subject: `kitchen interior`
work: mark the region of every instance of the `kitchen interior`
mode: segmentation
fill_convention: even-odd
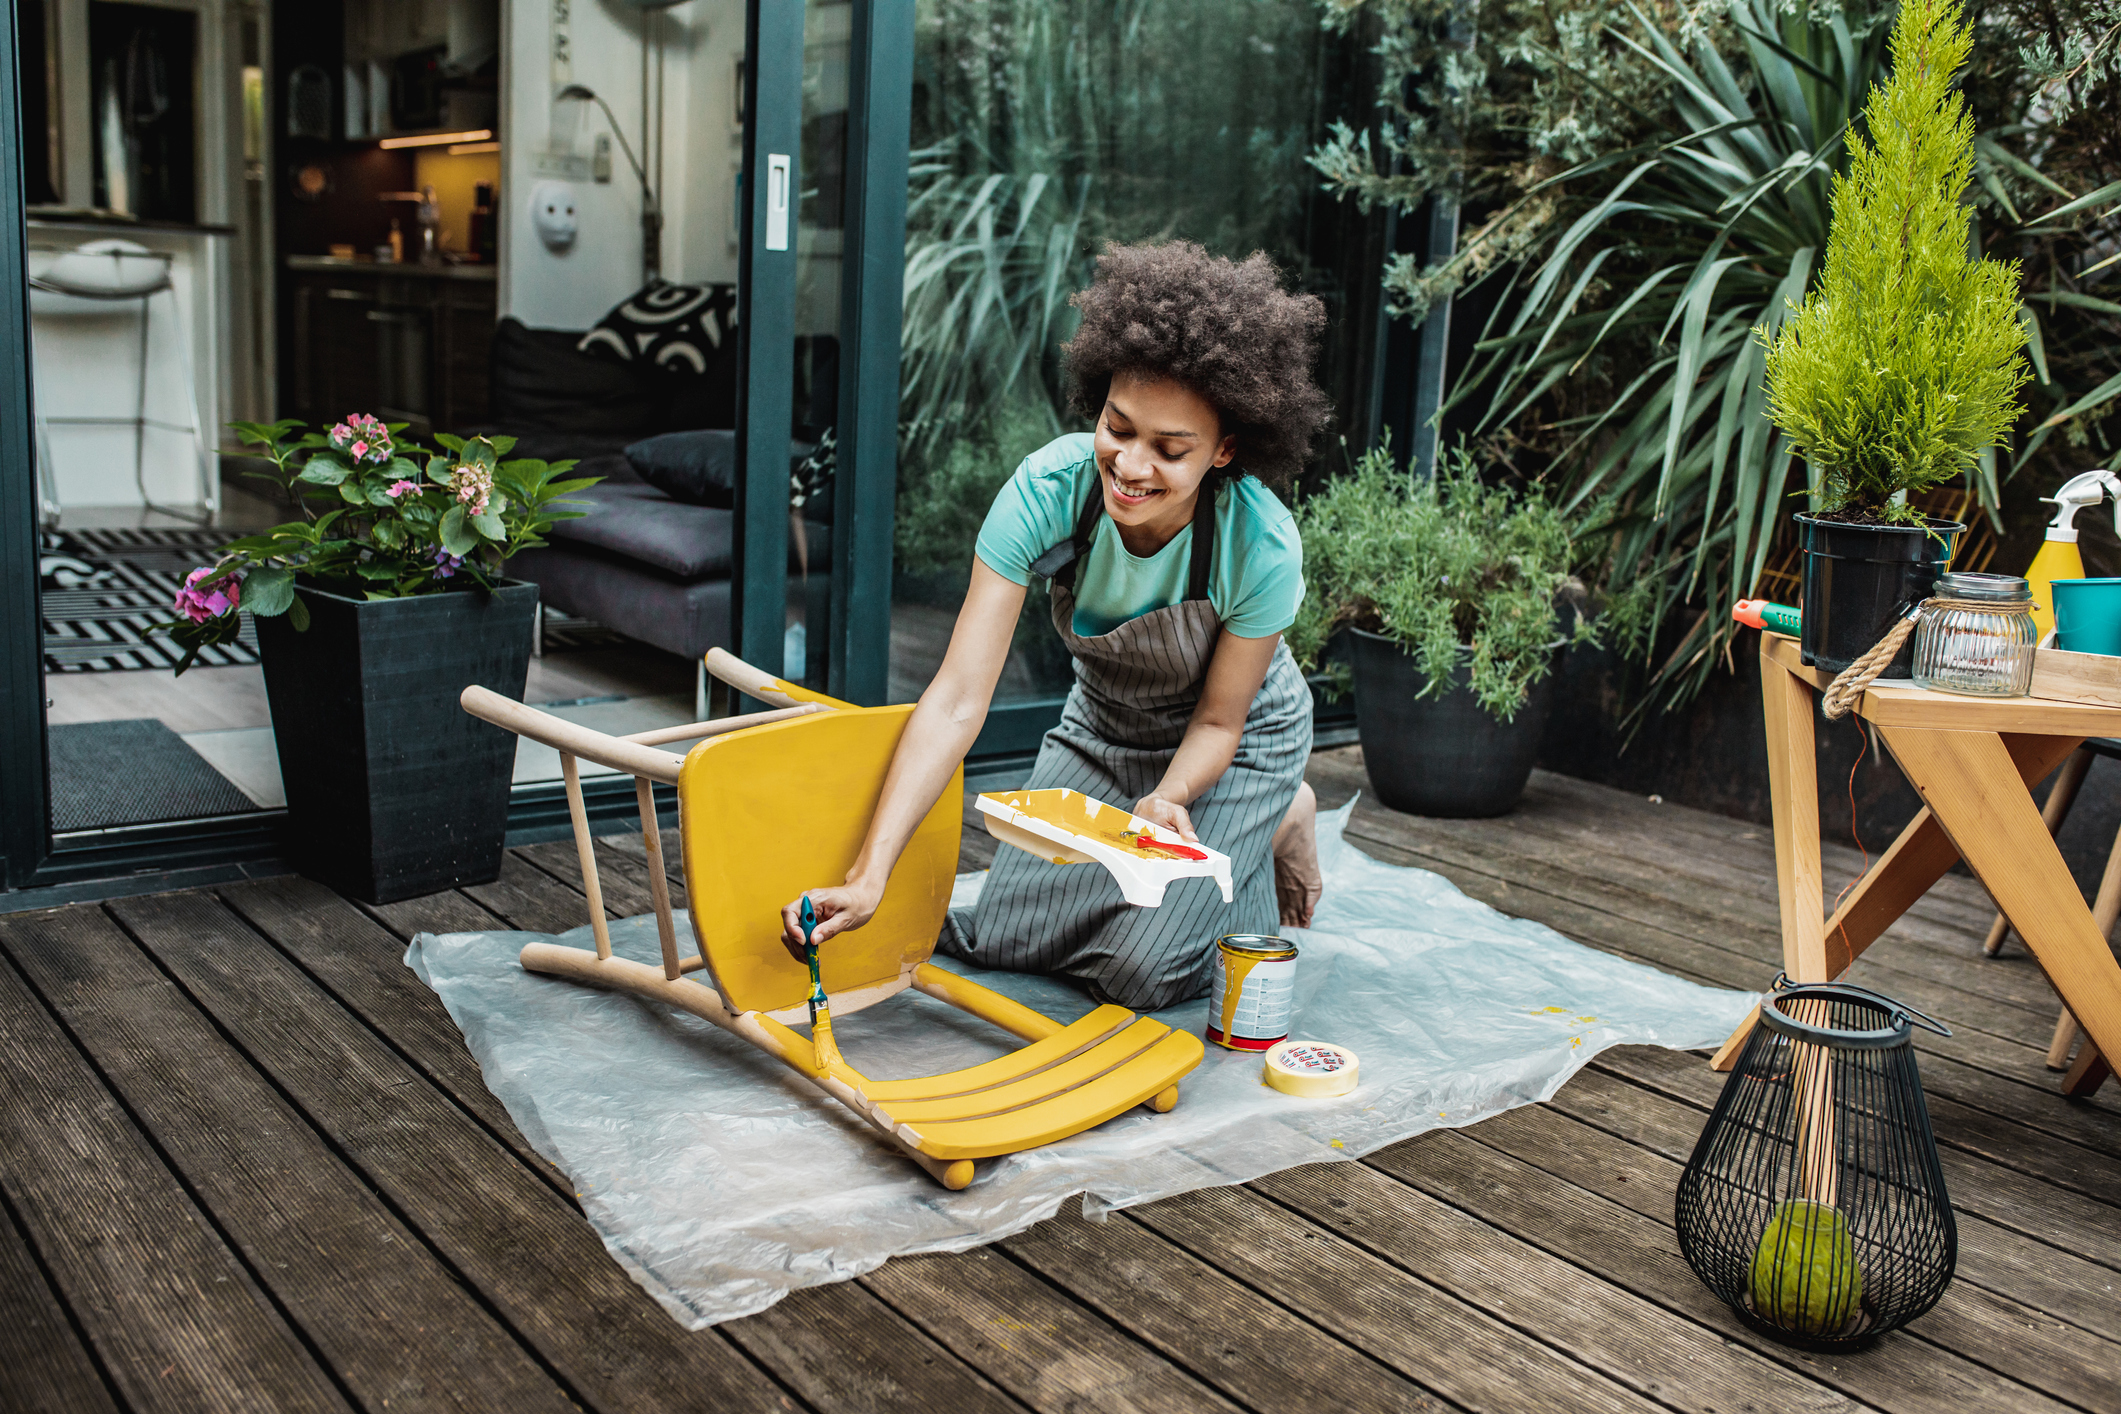
[[[359,409],[405,425],[408,438],[488,428],[495,321],[510,312],[534,328],[582,329],[644,283],[640,221],[663,175],[665,91],[677,97],[668,132],[701,110],[717,120],[671,155],[662,276],[734,281],[742,6],[694,0],[673,12],[610,0],[569,7],[510,0],[165,0],[20,0],[26,157],[53,829],[60,844],[105,843],[202,821],[237,824],[285,804],[254,636],[175,675],[176,652],[155,633],[185,575],[233,535],[292,518],[292,508],[254,489],[227,421],[293,418],[326,426]],[[612,731],[693,719],[696,665],[588,621],[549,614],[525,698]],[[546,247],[504,200],[555,178],[579,195],[582,239],[572,252]],[[615,104],[560,100],[563,56]],[[518,764],[519,786],[558,778],[557,761],[531,747]],[[656,107],[635,89],[654,59]],[[512,152],[511,113],[525,140]]]

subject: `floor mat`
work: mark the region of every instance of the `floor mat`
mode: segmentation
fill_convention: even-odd
[[[213,563],[217,550],[239,534],[232,530],[111,528],[47,531],[40,552],[41,605],[44,622],[43,649],[46,672],[56,673],[174,668],[183,653],[166,635],[150,633],[151,625],[171,619],[175,595],[192,569]],[[196,661],[201,666],[231,666],[258,662],[254,625],[246,613],[237,642],[202,649]]]
[[[1629,1042],[1692,1048],[1717,1044],[1746,1016],[1754,995],[1699,986],[1571,942],[1540,924],[1505,917],[1430,872],[1378,863],[1341,839],[1350,806],[1319,821],[1327,890],[1311,931],[1299,930],[1296,1037],[1337,1041],[1360,1055],[1362,1084],[1343,1098],[1297,1100],[1262,1085],[1260,1056],[1213,1047],[1165,1116],[1139,1109],[1047,1148],[981,1163],[971,1187],[951,1194],[802,1079],[707,1022],[626,996],[522,972],[514,957],[531,934],[503,932],[416,936],[405,960],[444,1000],[490,1084],[528,1140],[569,1175],[607,1249],[673,1317],[692,1329],[761,1310],[796,1288],[858,1276],[900,1253],[960,1250],[993,1241],[1053,1214],[1070,1195],[1083,1192],[1086,1217],[1191,1189],[1236,1183],[1307,1162],[1352,1159],[1427,1129],[1462,1126],[1550,1095],[1603,1048]],[[934,1073],[977,1063],[1009,1049],[996,1031],[911,991],[834,1025],[848,1062],[878,1078]],[[1092,1009],[1082,991],[1058,980],[948,965],[1065,1022]],[[659,955],[652,917],[611,925],[613,950],[647,962]],[[1201,1032],[1205,999],[1157,1014],[1173,1026]],[[965,875],[952,905],[967,905],[984,875]],[[562,941],[590,948],[586,926]]]
[[[207,818],[254,811],[258,806],[164,723],[151,718],[54,725],[47,730],[54,832],[163,821]]]

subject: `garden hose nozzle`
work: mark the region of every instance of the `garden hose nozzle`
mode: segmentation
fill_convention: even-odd
[[[1762,599],[1741,599],[1733,605],[1732,616],[1735,621],[1749,626],[1792,636],[1799,635],[1801,624],[1801,612],[1797,608]]]

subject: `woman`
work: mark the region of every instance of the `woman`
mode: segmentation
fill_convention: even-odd
[[[1267,484],[1288,485],[1330,409],[1308,375],[1325,315],[1317,298],[1286,294],[1264,254],[1233,264],[1189,243],[1107,248],[1092,286],[1074,297],[1083,324],[1066,349],[1071,405],[1096,422],[1095,433],[1065,436],[1028,457],[996,498],[979,535],[971,584],[943,664],[907,722],[862,850],[844,883],[810,889],[820,945],[873,917],[900,849],[947,784],[982,727],[1032,576],[1050,580],[1054,626],[1077,662],[1062,722],[1044,738],[1028,787],[1067,787],[1118,805],[1233,858],[1234,902],[1205,878],[1178,881],[1158,909],[1131,908],[1102,869],[1058,867],[1017,849],[1001,849],[975,910],[953,913],[938,948],[983,966],[1079,977],[1098,999],[1150,1010],[1207,993],[1216,936],[1308,924],[1321,889],[1312,828],[1316,802],[1301,778],[1311,749],[1310,691],[1281,639],[1303,595],[1300,540],[1291,515]],[[799,945],[798,898],[783,911],[788,940]]]

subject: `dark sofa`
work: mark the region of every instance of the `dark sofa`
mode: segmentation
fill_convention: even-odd
[[[628,446],[669,431],[697,432],[701,441],[733,445],[735,359],[712,362],[704,372],[671,373],[581,353],[579,332],[531,329],[508,317],[497,325],[493,358],[492,429],[518,438],[513,456],[580,459],[578,473],[605,479],[577,497],[588,514],[554,526],[549,547],[525,552],[511,561],[510,573],[539,584],[543,603],[562,612],[592,619],[639,640],[696,660],[712,646],[730,645],[730,582],[734,526],[727,496],[706,495],[704,504],[681,501],[645,481],[624,453]],[[805,521],[805,548],[810,564],[820,565],[829,551],[829,526],[821,521]],[[799,569],[792,544],[790,571]]]

